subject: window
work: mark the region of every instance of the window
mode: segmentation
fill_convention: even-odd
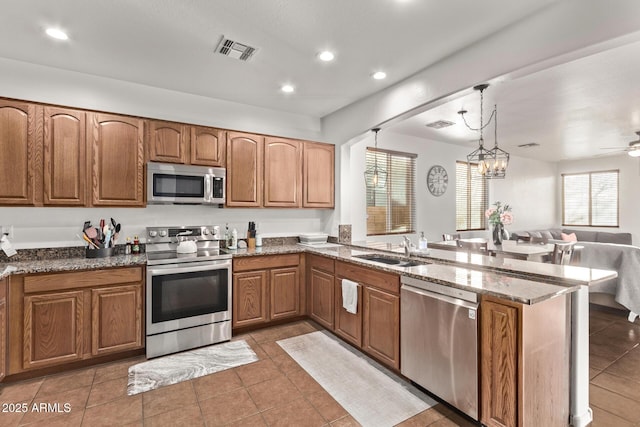
[[[415,172],[416,154],[411,154],[372,148],[368,147],[366,153],[366,169],[373,167],[376,161],[378,166],[387,172],[386,185],[382,187],[367,187],[367,235],[400,234],[415,232]]]
[[[486,223],[485,212],[488,203],[486,179],[478,172],[477,164],[458,161],[456,164],[456,230],[461,231],[486,229]]]
[[[618,227],[618,191],[619,169],[610,171],[590,172],[575,174],[563,174],[563,225],[580,226]]]

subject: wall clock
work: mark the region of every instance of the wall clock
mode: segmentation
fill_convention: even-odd
[[[433,165],[429,170],[427,176],[427,185],[428,189],[432,195],[436,196],[440,196],[445,193],[448,185],[448,176],[446,170],[442,166],[438,165]]]

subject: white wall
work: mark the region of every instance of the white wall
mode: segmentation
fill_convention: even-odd
[[[443,233],[455,233],[455,163],[459,160],[466,161],[466,156],[474,147],[466,147],[389,132],[380,132],[378,136],[378,147],[417,154],[416,170],[416,232],[424,231],[428,241],[440,240]],[[555,164],[512,156],[507,179],[489,181],[489,198],[490,204],[498,200],[512,205],[516,223],[509,227],[514,230],[532,227],[539,228],[555,225],[556,209],[557,168]],[[343,181],[344,200],[349,200],[350,219],[353,226],[352,235],[353,241],[384,241],[398,243],[402,240],[400,236],[366,236],[366,204],[364,178],[366,147],[374,144],[373,137],[369,136],[349,147],[350,160],[347,177]],[[437,164],[443,166],[447,171],[449,178],[449,186],[444,195],[437,197],[431,195],[426,186],[426,178],[429,168]],[[467,234],[488,236],[487,232],[476,232]],[[419,235],[415,234],[410,236],[415,243]]]
[[[204,206],[153,205],[145,208],[42,208],[12,207],[0,208],[0,225],[12,225],[14,233],[13,243],[17,249],[26,248],[72,246],[82,245],[75,235],[81,233],[83,222],[89,220],[96,226],[102,217],[108,222],[112,216],[122,227],[118,243],[124,243],[125,237],[137,235],[144,239],[146,226],[177,225],[220,225],[223,231],[225,223],[229,223],[230,230],[237,227],[239,236],[245,236],[249,221],[254,221],[264,237],[281,236],[295,236],[303,232],[315,232],[326,231],[327,220],[332,211],[315,209],[222,209]]]
[[[631,232],[634,244],[640,243],[640,197],[638,197],[638,188],[640,188],[640,159],[631,157],[625,154],[580,160],[559,162],[557,174],[612,170],[616,169],[620,170],[619,181],[619,228],[606,228],[590,227],[589,230],[595,231],[618,232]],[[557,224],[561,224],[562,218],[561,208],[562,204],[562,182],[560,178],[557,187],[557,202],[559,207],[556,219]],[[566,228],[581,229],[573,226]]]
[[[0,96],[46,103],[204,125],[320,141],[321,132],[319,119],[299,114],[288,113],[142,85],[0,58]],[[301,209],[222,209],[200,206],[150,206],[142,209],[130,208],[31,208],[9,207],[0,208],[0,225],[14,226],[14,244],[18,248],[80,245],[74,235],[81,231],[83,221],[90,220],[96,225],[100,219],[114,217],[122,226],[121,236],[144,235],[144,227],[154,225],[197,225],[218,224],[223,226],[227,221],[242,235],[249,221],[256,221],[265,235],[291,236],[303,232],[325,231],[337,236],[337,223],[332,229],[328,224],[333,211]]]

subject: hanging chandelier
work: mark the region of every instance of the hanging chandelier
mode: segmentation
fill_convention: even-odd
[[[484,123],[483,108],[483,92],[490,85],[486,84],[481,84],[472,88],[480,92],[480,127],[474,128],[468,124],[464,115],[468,112],[462,109],[457,113],[462,116],[464,124],[471,130],[480,132],[479,142],[479,147],[467,156],[467,163],[476,163],[478,171],[482,176],[488,179],[501,179],[505,178],[509,160],[509,153],[503,150],[498,147],[497,130],[497,108],[496,104],[486,123]],[[494,130],[495,138],[494,147],[490,150],[484,148],[483,130],[494,120]]]
[[[376,128],[372,129],[375,135],[375,147],[373,155],[374,157],[374,164],[368,167],[364,173],[366,187],[371,188],[375,187],[382,188],[386,186],[387,173],[385,169],[380,165],[378,165],[377,140],[377,135],[381,128]]]

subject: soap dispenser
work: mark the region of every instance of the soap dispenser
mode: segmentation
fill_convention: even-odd
[[[422,231],[419,239],[419,243],[418,246],[419,250],[427,250],[428,246],[428,243],[423,231]]]

